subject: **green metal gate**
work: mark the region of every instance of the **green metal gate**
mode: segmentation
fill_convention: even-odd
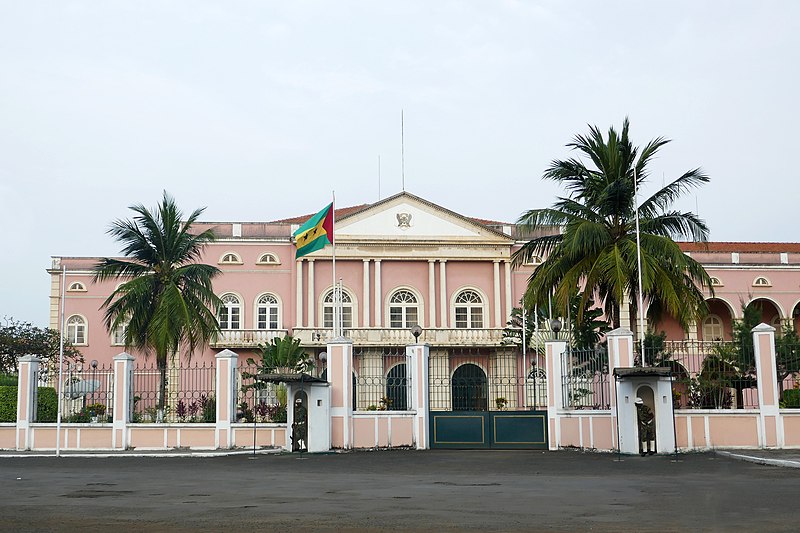
[[[513,349],[471,349],[463,348],[437,351],[431,355],[429,364],[430,392],[429,403],[430,439],[432,448],[469,449],[493,448],[516,449],[547,449],[547,414],[543,408],[544,392],[541,374],[536,372],[537,368]]]
[[[534,411],[430,411],[431,448],[470,449],[490,448],[505,449],[547,449],[547,412],[538,410]]]

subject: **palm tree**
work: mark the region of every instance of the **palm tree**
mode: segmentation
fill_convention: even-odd
[[[651,141],[640,151],[628,140],[629,122],[626,118],[620,135],[611,127],[606,139],[596,126],[590,126],[589,136],[577,135],[569,146],[591,161],[588,165],[578,158],[554,161],[542,177],[562,183],[569,194],[560,198],[551,208],[529,210],[517,220],[524,230],[541,233],[555,226],[563,228],[560,234],[536,237],[526,243],[512,257],[515,266],[528,262],[535,256],[547,257],[529,278],[525,299],[528,306],[546,303],[552,295],[559,309],[565,310],[573,294],[581,293],[580,314],[586,309],[586,303],[594,296],[598,297],[606,315],[615,328],[620,326],[620,306],[627,297],[635,309],[638,295],[638,276],[635,219],[636,202],[634,178],[639,189],[648,179],[647,165],[668,141],[661,136]],[[684,254],[673,239],[707,241],[709,228],[695,214],[671,209],[672,204],[685,192],[710,180],[699,168],[685,173],[639,204],[643,296],[651,302],[651,309],[658,308],[671,314],[684,326],[701,315],[705,305],[702,287],[710,287],[710,279],[701,264]]]
[[[205,209],[197,209],[185,221],[173,198],[165,190],[162,202],[152,212],[140,204],[129,207],[137,214],[132,220],[115,220],[107,232],[122,244],[124,259],[104,258],[95,267],[94,282],[115,279],[124,280],[101,305],[105,310],[105,325],[109,332],[124,326],[124,346],[142,350],[147,355],[154,352],[160,375],[158,402],[159,418],[163,417],[165,401],[167,359],[174,356],[183,347],[188,355],[214,338],[220,329],[214,311],[221,303],[212,290],[212,279],[221,272],[217,267],[198,263],[203,246],[215,239],[210,229],[194,235],[190,228]]]

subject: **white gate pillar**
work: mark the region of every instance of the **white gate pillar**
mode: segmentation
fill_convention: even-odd
[[[236,401],[237,397],[236,378],[236,372],[238,364],[238,355],[233,351],[226,349],[216,355],[216,413],[215,448],[233,448],[234,439],[232,424],[236,417]]]
[[[332,448],[351,449],[353,444],[352,422],[353,414],[353,345],[352,340],[342,337],[331,341],[327,345],[327,379],[330,385],[330,418],[331,428],[330,435]]]
[[[567,347],[566,341],[560,340],[548,340],[545,344],[545,360],[547,376],[547,392],[548,432],[548,448],[551,450],[557,450],[560,445],[560,423],[558,413],[559,409],[563,409],[562,386],[562,358],[566,351]]]
[[[415,344],[406,346],[406,354],[409,361],[409,372],[411,387],[411,397],[412,405],[415,410],[413,433],[416,449],[430,449],[429,434],[429,350],[429,344]]]

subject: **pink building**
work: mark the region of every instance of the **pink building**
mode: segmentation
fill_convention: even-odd
[[[408,193],[401,193],[375,203],[336,210],[337,278],[341,280],[344,296],[343,321],[349,337],[360,347],[399,347],[413,340],[408,328],[417,323],[424,329],[420,340],[436,348],[472,347],[493,348],[501,346],[502,332],[513,306],[518,305],[534,265],[512,270],[509,258],[521,241],[516,241],[517,229],[513,224],[468,218]],[[295,261],[291,234],[309,215],[280,221],[251,223],[206,222],[200,228],[213,228],[219,239],[205,249],[203,262],[217,265],[224,273],[215,280],[215,289],[225,305],[219,314],[222,331],[220,338],[195,358],[209,361],[223,348],[235,349],[243,355],[274,336],[289,333],[300,338],[309,350],[322,349],[331,334],[333,316],[331,247]],[[663,317],[653,328],[666,331],[670,340],[730,340],[732,321],[742,316],[742,306],[754,303],[761,308],[765,324],[800,323],[800,243],[684,243],[682,249],[705,265],[714,282],[715,296],[708,299],[710,315],[686,332],[671,317]],[[113,285],[92,283],[92,268],[98,257],[54,257],[51,269],[51,327],[58,330],[62,265],[66,268],[65,316],[68,337],[87,357],[107,364],[122,349],[120,332],[106,332],[100,307]]]

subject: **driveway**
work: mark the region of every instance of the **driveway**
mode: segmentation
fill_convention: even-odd
[[[800,470],[747,463],[710,453],[646,458],[575,452],[495,451],[408,451],[397,450],[309,455],[271,455],[206,458],[151,458],[129,457],[97,458],[0,458],[0,530],[164,531],[369,530],[680,531],[797,531],[798,518],[792,515],[800,482]]]

